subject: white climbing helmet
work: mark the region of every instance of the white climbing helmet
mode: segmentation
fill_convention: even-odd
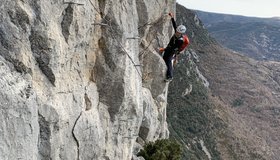
[[[182,34],[186,32],[186,27],[183,25],[179,25],[176,30],[178,32]]]

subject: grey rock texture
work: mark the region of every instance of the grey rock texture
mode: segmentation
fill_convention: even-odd
[[[134,148],[139,148],[139,138],[143,142],[152,141],[169,136],[166,120],[167,89],[168,85],[163,82],[165,71],[165,64],[156,49],[167,44],[172,30],[167,13],[175,10],[174,2],[157,0],[121,0],[117,1],[109,0],[54,0],[48,1],[36,0],[24,0],[14,1],[2,0],[0,4],[0,103],[0,160],[17,159],[30,160],[37,159],[71,160],[75,159],[118,160],[125,160],[136,159]]]
[[[1,122],[0,129],[0,159],[37,159],[38,155],[38,147],[37,149],[39,131],[38,114],[38,104],[36,100],[36,95],[32,89],[31,77],[28,75],[23,75],[17,72],[10,69],[6,61],[0,56],[0,84],[1,88],[0,97],[0,118]]]

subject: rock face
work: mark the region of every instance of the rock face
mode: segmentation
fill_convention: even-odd
[[[63,0],[55,1],[29,0],[13,1],[3,0],[0,5],[0,75],[0,103],[0,160],[17,159],[68,159],[129,160],[133,157],[133,148],[139,148],[138,142],[153,141],[159,138],[167,138],[169,134],[166,121],[167,86],[163,81],[165,70],[165,65],[162,59],[156,52],[156,48],[166,45],[172,30],[168,17],[166,13],[175,9],[174,2],[155,0],[122,0],[118,1],[108,0]]]

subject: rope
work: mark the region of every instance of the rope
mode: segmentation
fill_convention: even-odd
[[[143,25],[139,27],[138,26],[138,30],[143,28],[144,27],[149,25],[152,26],[158,26],[162,25],[165,21],[164,17],[163,17],[165,13],[168,14],[166,13],[167,7],[167,3],[164,8],[165,8],[161,16],[156,20],[152,22],[148,22]],[[148,45],[148,46],[145,47],[139,54],[139,56],[141,56],[146,53],[146,51],[150,46],[155,39],[157,39],[158,45],[160,46],[158,38],[159,37],[153,36],[156,37],[151,40],[150,41]],[[157,32],[157,30],[153,30],[155,31],[151,33],[155,35]],[[140,44],[142,41],[141,39]],[[175,3],[176,5],[176,2]]]
[[[138,66],[140,65],[136,65],[136,64],[133,60],[133,59],[128,53],[123,46],[120,41],[118,41],[115,35],[115,32],[112,31],[114,31],[111,24],[110,25],[110,21],[108,20],[104,17],[105,18],[101,18],[104,19],[106,21],[108,26],[109,26],[109,30],[111,33],[112,37],[118,44],[119,46],[116,45],[114,45],[118,47],[120,46],[123,51],[124,51],[124,53],[128,56],[130,60],[133,64],[137,72],[141,79],[142,79],[142,76],[140,72],[137,67]],[[92,2],[91,0],[89,0],[89,1],[98,14],[102,17],[101,13],[100,13],[96,7]],[[101,26],[105,26],[104,24]]]
[[[111,33],[112,37],[118,44],[119,46],[116,45],[114,45],[118,47],[120,46],[123,51],[128,56],[130,60],[133,64],[139,76],[142,78],[142,76],[140,72],[137,67],[141,66],[142,65],[137,65],[133,60],[133,59],[126,50],[123,46],[120,41],[118,41],[115,35],[117,35],[116,34],[113,29],[111,24],[110,20],[106,19],[105,17],[103,18],[102,15],[97,8],[92,2],[91,0],[89,0],[89,1],[98,14],[107,22],[107,24],[105,23],[93,23],[93,25],[98,25],[105,26],[109,27],[109,32]],[[162,14],[157,20],[150,22],[148,22],[143,25],[139,27],[138,26],[138,30],[143,28],[144,27],[149,25],[150,26],[157,26],[162,25],[165,21]],[[149,41],[149,43],[139,54],[139,56],[141,56],[146,53],[146,52],[154,40],[158,38],[155,36],[153,37],[156,37]],[[151,33],[155,35],[157,32],[157,30],[155,30]],[[138,37],[136,38],[127,38],[130,39],[138,39]],[[142,39],[141,38],[140,43],[142,43]]]
[[[148,25],[154,26],[158,26],[162,25],[165,21],[163,17],[163,15],[156,20],[152,22],[148,23],[148,22],[142,26],[137,29],[142,29],[144,27]],[[148,47],[147,45],[139,54],[139,56],[141,56],[146,53],[146,51],[150,46],[155,39],[157,39],[157,37],[155,36],[153,37],[156,37],[149,41]],[[157,32],[157,30],[154,30],[152,33],[154,36]]]

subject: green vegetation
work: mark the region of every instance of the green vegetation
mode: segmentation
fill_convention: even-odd
[[[173,140],[165,139],[160,139],[162,140],[158,140],[155,142],[150,142],[144,146],[144,151],[143,149],[139,152],[137,156],[141,156],[146,160],[180,160],[182,153],[182,149],[181,145],[177,142]]]
[[[245,100],[241,97],[242,98],[238,98],[233,101],[232,106],[234,107],[238,107],[243,105],[244,101]]]
[[[174,80],[170,85],[168,101],[167,114],[170,133],[170,137],[177,139],[183,146],[183,155],[182,159],[187,160],[193,160],[208,159],[207,155],[205,154],[199,141],[203,139],[204,144],[211,155],[213,160],[217,160],[221,159],[216,144],[216,139],[219,129],[223,128],[224,124],[214,115],[213,107],[208,97],[208,91],[207,89],[198,78],[198,76],[195,70],[193,63],[185,62],[186,57],[179,57],[182,58],[184,63],[178,65],[175,70],[175,76]],[[192,92],[188,95],[182,97],[182,94],[189,84],[192,84]],[[189,74],[186,72],[189,71]]]

